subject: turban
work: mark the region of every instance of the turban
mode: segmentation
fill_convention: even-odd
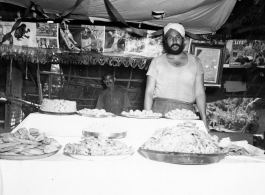
[[[179,32],[183,38],[184,36],[185,38],[185,30],[183,26],[181,24],[177,23],[170,23],[164,27],[164,35],[169,31],[167,30],[173,29]]]

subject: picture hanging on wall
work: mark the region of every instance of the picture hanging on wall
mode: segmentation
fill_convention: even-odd
[[[120,28],[114,27],[105,27],[105,36],[104,51],[103,51],[104,53],[115,54],[124,54],[125,47],[125,43],[126,31]]]
[[[144,37],[138,37],[132,34],[128,33],[127,32],[125,43],[125,53],[127,54],[144,56],[145,57],[155,57],[161,54],[162,54],[163,50],[162,41],[162,36],[160,36],[152,37],[151,34],[155,31],[147,30],[147,35]]]
[[[62,49],[74,51],[80,51],[81,49],[81,25],[70,25],[65,22],[62,22],[59,29],[60,35],[60,48]]]
[[[58,35],[58,24],[56,23],[36,23],[37,30],[36,31],[36,35],[37,43],[38,47],[43,48],[58,48],[59,44]]]
[[[224,52],[225,46],[223,45],[216,45],[202,44],[192,43],[191,48],[191,53],[198,57],[201,61],[204,71],[204,83],[215,84],[220,84],[221,80],[221,75],[224,59]]]
[[[2,42],[2,40],[5,34],[6,34],[12,30],[12,26],[14,25],[14,22],[4,22],[0,21],[0,42]],[[12,34],[11,37],[2,44],[13,45],[13,42],[14,38]]]
[[[92,51],[103,52],[105,39],[105,26],[84,25],[83,25],[80,27],[82,28],[81,35],[81,49],[84,51]]]

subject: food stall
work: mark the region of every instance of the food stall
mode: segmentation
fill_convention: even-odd
[[[32,194],[127,194],[218,194],[260,194],[264,191],[262,183],[265,172],[264,164],[265,160],[263,150],[251,151],[257,155],[227,156],[223,153],[218,153],[218,160],[210,163],[203,160],[211,158],[211,154],[202,154],[202,159],[196,163],[187,163],[191,160],[197,159],[200,155],[185,154],[186,161],[181,163],[169,163],[163,158],[154,160],[150,159],[141,152],[143,145],[150,139],[165,129],[170,131],[174,128],[188,128],[205,134],[206,130],[203,122],[197,118],[189,117],[176,117],[169,114],[164,118],[158,115],[140,115],[141,111],[124,113],[120,116],[103,114],[97,114],[81,112],[69,107],[65,104],[60,111],[48,110],[43,109],[45,101],[40,98],[41,108],[39,112],[31,113],[10,133],[1,135],[1,144],[10,144],[23,145],[22,148],[15,148],[1,147],[0,162],[0,195]],[[129,153],[112,155],[92,155],[92,150],[86,155],[79,156],[69,151],[77,146],[79,152],[87,152],[86,148],[81,148],[76,144],[81,140],[86,141],[92,138],[86,136],[86,131],[92,128],[99,133],[109,131],[113,134],[123,132],[122,136],[113,138],[109,142],[109,136],[103,135],[97,137],[101,144],[116,144],[121,142],[130,148]],[[19,49],[21,50],[13,52],[24,56],[24,51],[28,52],[25,58],[36,60],[40,63],[42,59],[53,58],[53,53],[42,48],[36,49],[17,47],[4,47],[3,52]],[[78,61],[86,63],[96,61],[102,63],[103,58],[100,54],[82,55],[77,55]],[[123,61],[116,57],[109,57],[108,62],[135,66],[135,60],[131,59]],[[178,160],[178,155],[176,151],[166,154],[172,156]],[[146,67],[145,62],[139,63],[141,68]],[[56,146],[56,150],[50,146],[52,141]],[[59,58],[63,64],[64,53]],[[19,152],[15,149],[22,149],[23,153]],[[48,105],[49,108],[56,108],[52,105]],[[75,58],[67,56],[71,60]],[[53,152],[49,151],[51,147]],[[36,151],[45,153],[36,153]]]

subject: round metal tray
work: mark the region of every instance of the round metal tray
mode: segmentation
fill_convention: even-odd
[[[75,112],[51,112],[40,110],[39,109],[39,113],[53,115],[74,115],[77,113]]]
[[[126,117],[129,118],[144,119],[158,119],[163,117],[161,116],[141,116],[127,115],[121,114],[120,116]]]
[[[50,153],[39,155],[10,155],[0,154],[0,159],[11,160],[32,160],[46,158],[51,156],[57,153],[60,149],[58,150]]]
[[[87,117],[98,118],[105,118],[116,117],[116,115],[114,114],[96,115],[91,114],[79,113],[77,112],[78,115]]]
[[[97,137],[102,137],[110,139],[117,139],[126,137],[127,133],[128,132],[112,133],[103,133],[95,132],[83,131],[82,133],[84,137],[86,137],[93,136],[99,138]]]
[[[103,156],[99,156],[83,155],[74,154],[66,153],[73,158],[80,160],[97,161],[103,161],[120,160],[125,159],[129,157],[134,153],[132,151],[132,153],[121,155],[115,155]]]
[[[224,158],[226,154],[225,153],[213,154],[208,154],[188,153],[169,152],[165,152],[150,150],[139,148],[138,152],[145,157],[151,160],[153,160],[168,163],[176,164],[193,165],[201,165],[208,164],[217,163]]]

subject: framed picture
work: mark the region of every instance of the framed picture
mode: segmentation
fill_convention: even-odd
[[[207,84],[211,84],[215,85],[217,84],[221,84],[222,68],[223,68],[224,58],[225,45],[213,45],[197,43],[191,43],[191,54],[193,54],[199,58],[201,60],[204,71],[204,83]]]

